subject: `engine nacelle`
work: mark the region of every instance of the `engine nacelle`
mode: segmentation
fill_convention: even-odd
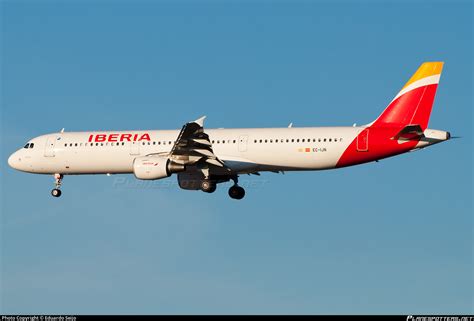
[[[135,158],[133,165],[133,169],[135,177],[139,179],[146,180],[155,180],[165,178],[170,176],[171,174],[185,171],[185,165],[179,164],[172,162],[169,158],[165,157],[157,156],[152,156],[150,157],[146,156],[144,157],[139,157]]]

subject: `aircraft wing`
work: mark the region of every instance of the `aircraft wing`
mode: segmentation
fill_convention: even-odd
[[[206,163],[210,165],[223,168],[227,168],[223,162],[214,154],[209,137],[204,131],[203,127],[205,116],[191,122],[187,123],[183,126],[173,147],[170,153],[170,158],[177,163],[188,165],[193,165],[197,163]]]

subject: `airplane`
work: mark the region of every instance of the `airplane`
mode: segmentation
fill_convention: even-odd
[[[245,196],[245,189],[238,185],[238,176],[246,174],[260,175],[260,172],[284,172],[334,169],[366,163],[421,149],[451,139],[450,132],[427,128],[435,96],[444,62],[424,62],[417,70],[386,108],[373,122],[362,126],[340,127],[318,127],[296,128],[291,125],[284,128],[258,128],[212,129],[203,128],[205,116],[184,125],[181,130],[98,131],[92,132],[58,132],[33,138],[9,157],[8,164],[14,169],[29,173],[54,175],[56,187],[50,192],[53,197],[61,196],[61,186],[65,175],[97,174],[133,174],[139,180],[160,180],[176,174],[179,187],[186,190],[199,190],[213,194],[218,184],[232,180],[234,184],[228,189],[230,198],[240,200]]]

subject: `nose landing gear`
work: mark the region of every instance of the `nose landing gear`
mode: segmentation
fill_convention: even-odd
[[[56,174],[54,175],[55,181],[55,188],[51,191],[51,195],[54,197],[60,197],[62,193],[61,192],[60,188],[62,183],[63,175],[61,174]]]

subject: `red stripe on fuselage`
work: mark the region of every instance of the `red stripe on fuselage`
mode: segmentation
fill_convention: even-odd
[[[369,127],[368,132],[368,147],[367,151],[358,151],[357,144],[358,139],[364,135],[364,130],[355,138],[344,152],[337,164],[336,167],[343,167],[374,161],[376,160],[393,156],[410,151],[412,149],[417,145],[419,140],[412,140],[400,143],[396,140],[391,139],[405,126],[399,126],[395,127],[375,128]]]
[[[363,139],[364,130],[355,138],[344,152],[335,167],[344,167],[373,161],[393,156],[407,152],[415,148],[420,139],[414,139],[400,143],[392,138],[398,134],[404,127],[410,124],[417,124],[421,126],[423,130],[427,127],[437,87],[435,84],[418,88],[406,93],[395,100],[390,104],[382,114],[368,129],[368,147],[367,151],[361,151],[361,148],[358,149],[358,141]]]

